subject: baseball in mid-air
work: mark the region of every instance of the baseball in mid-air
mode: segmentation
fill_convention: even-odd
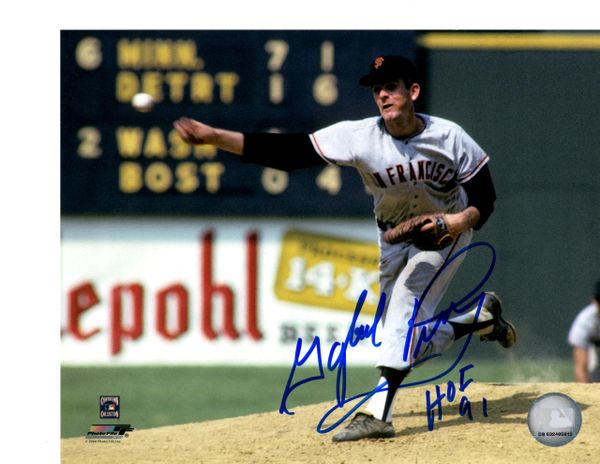
[[[148,112],[153,109],[154,103],[154,99],[150,94],[146,93],[136,93],[132,98],[131,103],[134,108],[138,111],[143,112]]]

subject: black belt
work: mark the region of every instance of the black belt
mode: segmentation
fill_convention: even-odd
[[[379,229],[385,232],[386,230],[394,228],[395,226],[394,224],[387,222],[385,222],[377,218],[377,225]]]

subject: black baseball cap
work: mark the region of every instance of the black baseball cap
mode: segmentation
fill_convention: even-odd
[[[414,64],[408,59],[399,55],[382,55],[375,58],[370,65],[370,69],[368,74],[360,78],[359,83],[362,86],[372,86],[378,84],[382,84],[400,79],[402,79],[406,87],[408,87],[417,81],[417,73]]]

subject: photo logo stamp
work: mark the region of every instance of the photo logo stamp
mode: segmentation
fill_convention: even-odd
[[[99,403],[99,415],[100,419],[120,419],[120,396],[112,395],[108,395],[104,396],[100,396]]]
[[[131,432],[135,429],[129,424],[92,424],[86,436],[86,442],[91,443],[120,443],[123,438],[127,438],[129,436],[129,432]]]
[[[582,418],[581,411],[577,403],[568,396],[561,393],[548,393],[535,400],[530,409],[527,420],[530,432],[535,439],[544,445],[556,447],[565,445],[574,439],[579,432],[582,424]]]

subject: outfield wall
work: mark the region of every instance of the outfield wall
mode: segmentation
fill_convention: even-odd
[[[325,224],[315,221],[222,220],[218,222],[202,220],[125,220],[117,221],[68,219],[63,221],[63,310],[62,359],[64,364],[183,364],[292,364],[298,337],[303,340],[302,357],[316,339],[326,360],[333,343],[345,340],[362,291],[368,291],[355,327],[373,325],[378,302],[378,247],[372,240],[375,225],[371,221],[349,220]],[[361,342],[361,350],[348,350],[348,359],[357,363],[373,363],[376,355],[371,339]],[[317,364],[317,345],[307,364]]]

